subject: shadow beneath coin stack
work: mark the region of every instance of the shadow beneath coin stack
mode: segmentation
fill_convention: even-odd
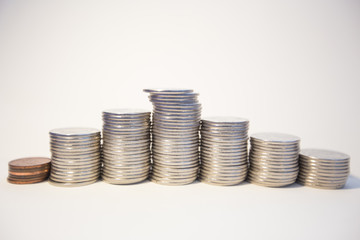
[[[345,185],[342,189],[344,190],[353,189],[359,189],[360,187],[360,178],[357,177],[353,175],[350,175],[348,178],[348,179]]]

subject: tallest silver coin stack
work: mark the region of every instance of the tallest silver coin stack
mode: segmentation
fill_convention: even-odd
[[[150,180],[159,184],[172,185],[183,185],[191,183],[196,180],[199,166],[199,127],[201,116],[201,105],[198,101],[198,93],[194,93],[192,89],[145,89],[144,92],[150,93],[149,99],[153,103],[152,136],[152,170]]]

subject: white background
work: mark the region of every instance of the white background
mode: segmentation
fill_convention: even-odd
[[[360,1],[224,1],[135,1],[0,1],[0,106],[1,110],[0,199],[0,239],[189,239],[360,239],[360,155],[359,146],[360,126],[359,93],[360,67]],[[266,188],[245,183],[235,187],[216,187],[197,182],[188,186],[170,187],[147,182],[128,186],[111,185],[101,182],[86,187],[72,188],[58,188],[45,183],[23,186],[7,184],[7,162],[13,159],[30,156],[50,156],[48,131],[57,127],[80,126],[101,128],[101,110],[116,107],[145,108],[151,110],[151,105],[142,89],[148,87],[179,87],[192,88],[199,92],[204,116],[227,115],[250,118],[250,132],[273,131],[295,134],[302,138],[302,147],[314,147],[338,150],[351,155],[351,176],[343,190],[319,190],[295,185],[285,188]]]

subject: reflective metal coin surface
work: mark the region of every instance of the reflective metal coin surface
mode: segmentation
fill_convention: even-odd
[[[153,105],[153,110],[151,131],[152,135],[152,171],[150,180],[156,183],[168,185],[182,185],[191,183],[197,178],[199,165],[199,129],[201,114],[201,105],[198,101],[198,94],[189,89],[144,89],[144,92],[150,93],[149,98]]]
[[[143,91],[145,92],[154,94],[159,93],[160,95],[163,94],[170,94],[175,93],[173,94],[190,93],[194,91],[191,89],[185,89],[169,88],[164,89],[160,88],[154,88],[152,89],[144,89]]]
[[[148,178],[150,170],[150,141],[150,118],[151,114],[149,111],[138,109],[111,109],[103,112],[103,137],[102,158],[103,164],[102,173],[102,177],[105,182],[112,184],[131,184],[141,182]]]
[[[350,172],[350,156],[346,154],[334,151],[321,149],[301,149],[299,157],[299,165],[300,169],[298,179],[297,177],[297,182],[303,185],[312,187],[316,188],[329,189],[336,189],[341,188],[345,185]]]
[[[49,181],[52,185],[68,187],[73,186],[81,186],[93,183],[99,180],[101,163],[101,147],[100,143],[101,137],[99,130],[91,128],[62,128],[58,129],[50,130],[50,149],[52,156],[52,166]]]
[[[50,135],[58,136],[63,137],[74,137],[79,136],[88,137],[94,135],[98,135],[99,130],[92,128],[57,128],[59,129],[54,129],[50,131]]]
[[[245,181],[248,169],[247,156],[247,146],[249,121],[247,119],[234,117],[210,117],[201,119],[201,148],[200,155],[201,162],[199,179],[203,182],[214,185],[225,186],[235,185]]]
[[[287,134],[277,133],[257,133],[250,136],[251,149],[249,153],[249,168],[248,181],[255,184],[268,187],[280,187],[292,184],[295,182],[298,175],[298,156],[300,148],[300,138],[296,136]]]

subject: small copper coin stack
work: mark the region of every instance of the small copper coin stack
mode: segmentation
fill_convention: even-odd
[[[49,176],[50,170],[50,159],[41,157],[34,157],[30,158],[23,158],[14,160],[9,162],[9,171],[8,182],[15,184],[28,184],[41,182],[47,180]]]

